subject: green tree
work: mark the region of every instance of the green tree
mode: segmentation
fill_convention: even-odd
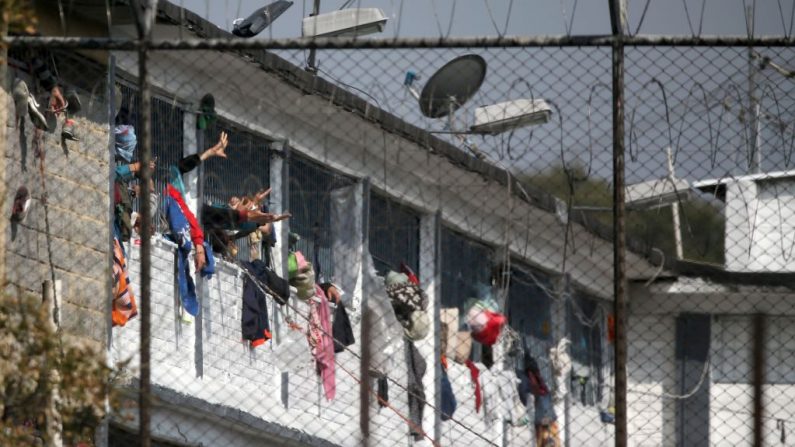
[[[527,174],[520,176],[520,180],[557,197],[566,202],[571,198],[573,207],[585,207],[594,218],[607,225],[612,225],[612,186],[607,180],[590,175],[580,166],[569,168],[568,174],[563,167],[557,166],[535,174]],[[698,197],[694,197],[689,200],[680,202],[684,258],[692,260],[722,264],[724,260],[724,218],[720,208]],[[654,209],[642,210],[627,210],[627,237],[640,242],[648,249],[655,247],[672,257],[675,252],[672,212],[669,206]]]
[[[58,443],[53,438],[61,438],[65,445],[75,445],[80,442],[91,442],[95,429],[105,415],[106,396],[110,396],[111,371],[105,364],[105,354],[96,342],[60,334],[53,323],[51,313],[40,297],[28,296],[20,297],[0,296],[0,445],[52,445]]]

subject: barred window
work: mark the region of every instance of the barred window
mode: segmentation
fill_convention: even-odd
[[[442,233],[441,249],[442,253],[442,269],[441,302],[443,308],[458,308],[461,327],[465,324],[465,303],[470,298],[482,298],[491,291],[492,250],[487,246],[468,238],[462,234],[449,229],[443,228]]]
[[[416,273],[419,273],[419,249],[420,217],[418,213],[413,210],[377,193],[371,193],[369,213],[369,248],[377,270],[379,274],[384,275],[390,270],[397,270],[400,264],[404,263]]]
[[[155,185],[154,192],[160,194],[165,188],[169,179],[169,167],[176,164],[182,158],[184,149],[184,109],[175,101],[153,95],[151,107],[152,143],[152,158],[156,160],[156,166],[153,178]],[[137,88],[126,82],[120,82],[120,88],[122,95],[122,107],[128,111],[131,125],[135,126],[136,134],[140,137],[140,126],[141,106]],[[155,232],[163,232],[167,229],[162,219],[155,218]],[[140,159],[140,143],[134,156],[135,160]],[[137,200],[134,209],[138,209]],[[157,212],[160,213],[160,205]]]
[[[204,202],[210,204],[227,204],[230,198],[234,196],[240,197],[253,194],[270,186],[270,148],[271,140],[247,130],[227,120],[218,119],[205,131],[203,146],[198,148],[200,152],[214,145],[218,140],[222,131],[228,133],[229,143],[225,159],[213,157],[204,162],[203,185]],[[234,241],[238,249],[236,259],[243,261],[250,261],[250,241],[246,236]],[[271,207],[270,203],[266,201],[265,204]],[[261,252],[266,256],[266,251]]]
[[[331,247],[332,242],[331,207],[330,194],[333,189],[352,185],[354,180],[306,158],[292,153],[289,160],[289,208],[292,215],[290,222],[290,231],[300,237],[294,248],[302,252],[313,265],[318,281],[330,279],[335,275]]]
[[[570,351],[573,366],[572,375],[572,388],[583,405],[598,405],[603,397],[604,373],[603,368],[607,363],[607,356],[603,351],[606,346],[606,313],[598,300],[587,297],[577,292],[567,299],[566,304],[568,331],[571,342]]]

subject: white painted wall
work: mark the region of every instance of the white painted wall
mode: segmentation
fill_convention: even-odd
[[[564,264],[578,287],[607,300],[612,296],[612,245],[577,224],[571,226],[568,250],[564,250],[564,225],[555,215],[510,197],[507,188],[456,165],[416,143],[382,131],[367,120],[302,91],[230,53],[198,51],[192,52],[156,52],[150,64],[151,76],[156,86],[190,104],[209,91],[214,94],[219,116],[277,140],[287,140],[292,150],[351,176],[370,179],[373,186],[423,213],[421,270],[425,287],[435,287],[428,272],[431,268],[432,216],[439,210],[446,225],[497,247],[508,243],[512,254],[530,265],[558,273]],[[204,378],[194,378],[194,328],[175,320],[170,248],[160,246],[156,255],[155,317],[153,348],[156,358],[155,382],[212,402],[225,403],[345,445],[358,445],[358,391],[353,383],[344,383],[344,371],[337,370],[339,398],[330,405],[322,402],[314,373],[290,374],[289,409],[281,407],[279,375],[269,360],[268,346],[262,346],[251,356],[239,340],[239,318],[242,281],[228,265],[207,286],[206,320],[204,324]],[[605,445],[613,434],[599,420],[598,408],[571,406],[571,423],[566,423],[562,405],[557,410],[563,430],[571,429],[572,445]],[[453,363],[449,372],[460,405],[455,419],[501,444],[500,427],[486,428],[479,413],[475,413],[469,369]],[[373,402],[371,409],[374,445],[410,444],[404,422]],[[442,445],[483,445],[483,440],[451,421],[441,423]],[[137,321],[115,332],[114,347],[116,359],[137,351]],[[435,389],[433,345],[430,338],[417,345],[429,366],[424,381],[429,402],[439,393]],[[532,445],[533,425],[520,427],[506,426],[505,445]],[[650,277],[657,269],[639,256],[628,253],[630,277]],[[137,67],[134,53],[117,54],[120,69],[135,73]],[[390,384],[390,401],[405,415],[405,392]],[[433,409],[426,407],[423,429],[433,434]],[[392,377],[406,378],[402,357]],[[352,371],[359,372],[356,359],[340,359]]]
[[[252,130],[288,142],[294,150],[343,173],[360,178],[369,177],[372,185],[420,211],[431,213],[441,210],[446,224],[490,244],[501,245],[509,241],[513,254],[526,260],[528,264],[553,272],[561,271],[564,259],[564,225],[556,216],[517,200],[510,200],[507,188],[453,164],[445,158],[431,153],[428,149],[392,134],[386,134],[371,122],[344,110],[315,95],[308,95],[270,74],[230,53],[194,51],[190,52],[157,52],[151,63],[151,77],[157,86],[183,100],[194,101],[207,92],[214,92],[218,115]],[[580,286],[596,296],[608,299],[612,293],[612,257],[612,245],[576,224],[572,228],[566,259],[567,270]],[[657,269],[641,257],[628,252],[629,277],[651,277]],[[134,53],[118,53],[120,68],[134,73],[137,67]],[[208,60],[213,60],[212,71],[205,65]]]
[[[210,402],[242,410],[264,420],[274,422],[323,438],[340,445],[359,445],[359,386],[355,378],[343,371],[342,366],[358,377],[359,363],[353,354],[345,352],[337,355],[337,398],[330,402],[325,401],[307,350],[306,370],[290,374],[289,393],[289,408],[285,409],[280,400],[280,374],[273,362],[272,343],[267,343],[251,351],[241,340],[240,322],[243,280],[236,267],[221,261],[216,274],[206,285],[203,345],[204,376],[197,379],[194,364],[195,325],[185,323],[177,314],[173,269],[173,244],[157,238],[153,246],[152,313],[152,383]],[[406,424],[394,413],[383,409],[379,411],[372,401],[372,438],[377,445],[406,443]],[[133,319],[124,328],[114,328],[112,354],[114,362],[132,359],[128,369],[134,373],[138,370],[139,319]],[[129,263],[134,292],[139,290],[139,248],[132,246]],[[395,386],[390,386],[390,402],[399,412],[407,414],[406,393]],[[201,430],[190,430],[196,437],[191,442],[203,442],[207,445],[228,445],[224,442],[204,438]],[[405,384],[405,367],[403,362],[396,362],[397,366],[390,375]],[[358,339],[358,327],[353,327]],[[296,321],[306,321],[295,316]]]
[[[764,389],[766,409],[765,432],[766,445],[781,445],[775,420],[795,420],[795,338],[795,318],[792,304],[795,293],[748,288],[727,288],[723,286],[694,282],[685,278],[674,284],[652,286],[651,290],[641,286],[632,287],[628,336],[628,362],[629,390],[628,401],[630,444],[637,446],[676,445],[676,400],[666,396],[683,394],[677,387],[678,370],[675,357],[676,317],[683,312],[712,313],[710,356],[710,367],[707,378],[710,382],[710,445],[719,446],[750,445],[752,438],[752,405],[751,368],[752,340],[751,313],[756,310],[780,315],[769,319],[766,347],[766,385]],[[792,438],[789,434],[794,428],[791,422],[786,424],[788,443]],[[675,293],[693,288],[703,293]]]
[[[795,179],[788,177],[779,179],[739,179],[728,183],[726,187],[726,204],[725,255],[726,269],[734,271],[777,272],[788,272],[795,271]]]

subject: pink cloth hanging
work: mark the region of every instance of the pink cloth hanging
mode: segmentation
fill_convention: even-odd
[[[319,298],[319,303],[313,299],[309,301],[310,309],[309,327],[307,335],[316,363],[316,369],[321,378],[327,400],[333,400],[336,393],[334,347],[332,332],[331,318],[329,305],[324,293],[320,287],[316,285],[316,297]]]

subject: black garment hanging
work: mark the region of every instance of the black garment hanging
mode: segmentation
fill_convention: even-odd
[[[242,338],[250,342],[251,347],[255,347],[260,345],[271,338],[268,316],[266,296],[261,289],[252,278],[246,275],[243,290],[243,301],[241,317]],[[263,283],[267,281],[267,267],[261,261],[247,262],[244,265],[252,277],[258,281]]]
[[[355,339],[352,327],[350,323],[349,318],[343,305],[340,301],[336,306],[332,327],[332,334],[334,341],[334,351],[337,353],[344,351],[346,347],[355,343]]]

